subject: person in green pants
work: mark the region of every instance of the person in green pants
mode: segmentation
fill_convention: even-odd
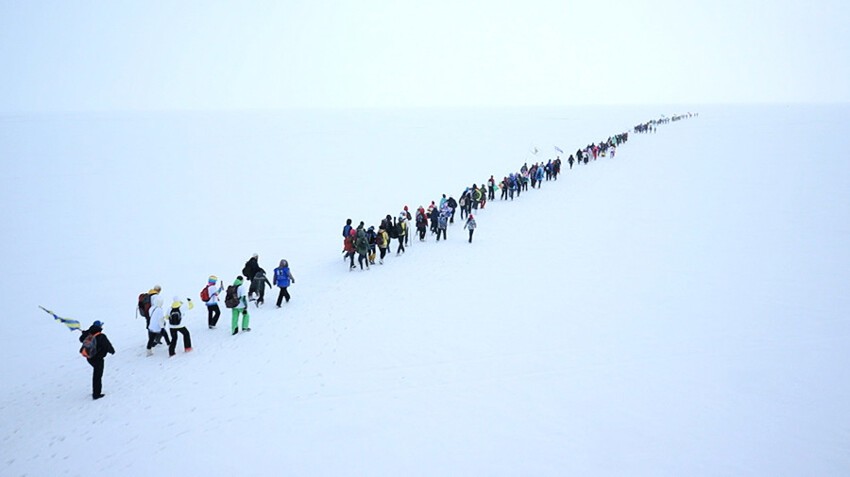
[[[237,294],[239,302],[237,306],[232,309],[232,334],[234,335],[239,332],[238,322],[240,314],[242,315],[242,332],[252,331],[249,325],[250,316],[248,311],[246,286],[243,281],[243,278],[240,274],[234,282],[233,286],[237,287]]]

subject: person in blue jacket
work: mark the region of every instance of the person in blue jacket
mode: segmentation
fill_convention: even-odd
[[[290,300],[290,295],[288,292],[288,285],[296,283],[289,267],[287,260],[283,259],[280,262],[280,266],[274,270],[274,277],[275,285],[280,288],[280,290],[276,305],[280,309],[282,300],[285,298],[287,304]]]

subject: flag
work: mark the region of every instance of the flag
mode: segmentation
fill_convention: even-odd
[[[562,154],[564,153],[564,151],[558,147],[556,146],[554,146],[554,149],[558,152]]]
[[[46,309],[43,307],[39,306],[42,310],[54,317],[54,319],[64,324],[72,331],[76,331],[80,330],[80,322],[76,320],[68,319],[60,317],[51,311]]]

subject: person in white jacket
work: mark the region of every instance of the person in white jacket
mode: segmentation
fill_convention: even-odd
[[[223,289],[217,277],[213,275],[211,275],[208,280],[207,291],[209,298],[205,304],[208,311],[208,325],[209,329],[215,329],[221,313],[218,303],[218,298]]]
[[[148,328],[148,339],[146,356],[153,356],[153,349],[163,336],[170,348],[171,343],[168,336],[164,331],[165,321],[163,306],[164,300],[158,295],[154,295],[150,312],[150,318]]]
[[[192,351],[191,337],[189,332],[185,325],[186,321],[186,313],[193,308],[192,300],[187,298],[188,306],[184,307],[183,303],[179,297],[175,296],[168,316],[168,327],[171,337],[171,342],[169,346],[169,358],[175,355],[178,338],[178,333],[182,334],[183,338],[184,350],[186,353]]]

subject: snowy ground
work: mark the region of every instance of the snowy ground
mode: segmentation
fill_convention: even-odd
[[[634,135],[615,157],[591,163],[509,203],[496,201],[479,214],[474,244],[467,244],[457,223],[449,229],[447,242],[414,243],[405,254],[367,272],[347,272],[339,251],[345,218],[376,224],[382,216],[423,204],[519,168],[524,161],[554,157],[553,145],[569,152],[654,117],[685,111],[667,107],[543,110],[133,114],[0,117],[2,276],[8,332],[0,398],[0,475],[462,475],[850,475],[850,293],[850,163],[850,107],[846,106],[699,107],[700,117],[666,125],[653,135]],[[268,271],[286,257],[297,280],[285,309],[252,310],[252,333],[231,337],[225,326],[208,331],[203,309],[188,318],[196,351],[169,359],[163,349],[146,359],[144,323],[133,314],[136,295],[159,282],[165,295],[196,296],[209,273],[231,282],[254,251]],[[102,319],[118,353],[107,358],[103,400],[91,401],[90,368],[79,356],[77,338],[37,308],[39,304],[85,324]]]

